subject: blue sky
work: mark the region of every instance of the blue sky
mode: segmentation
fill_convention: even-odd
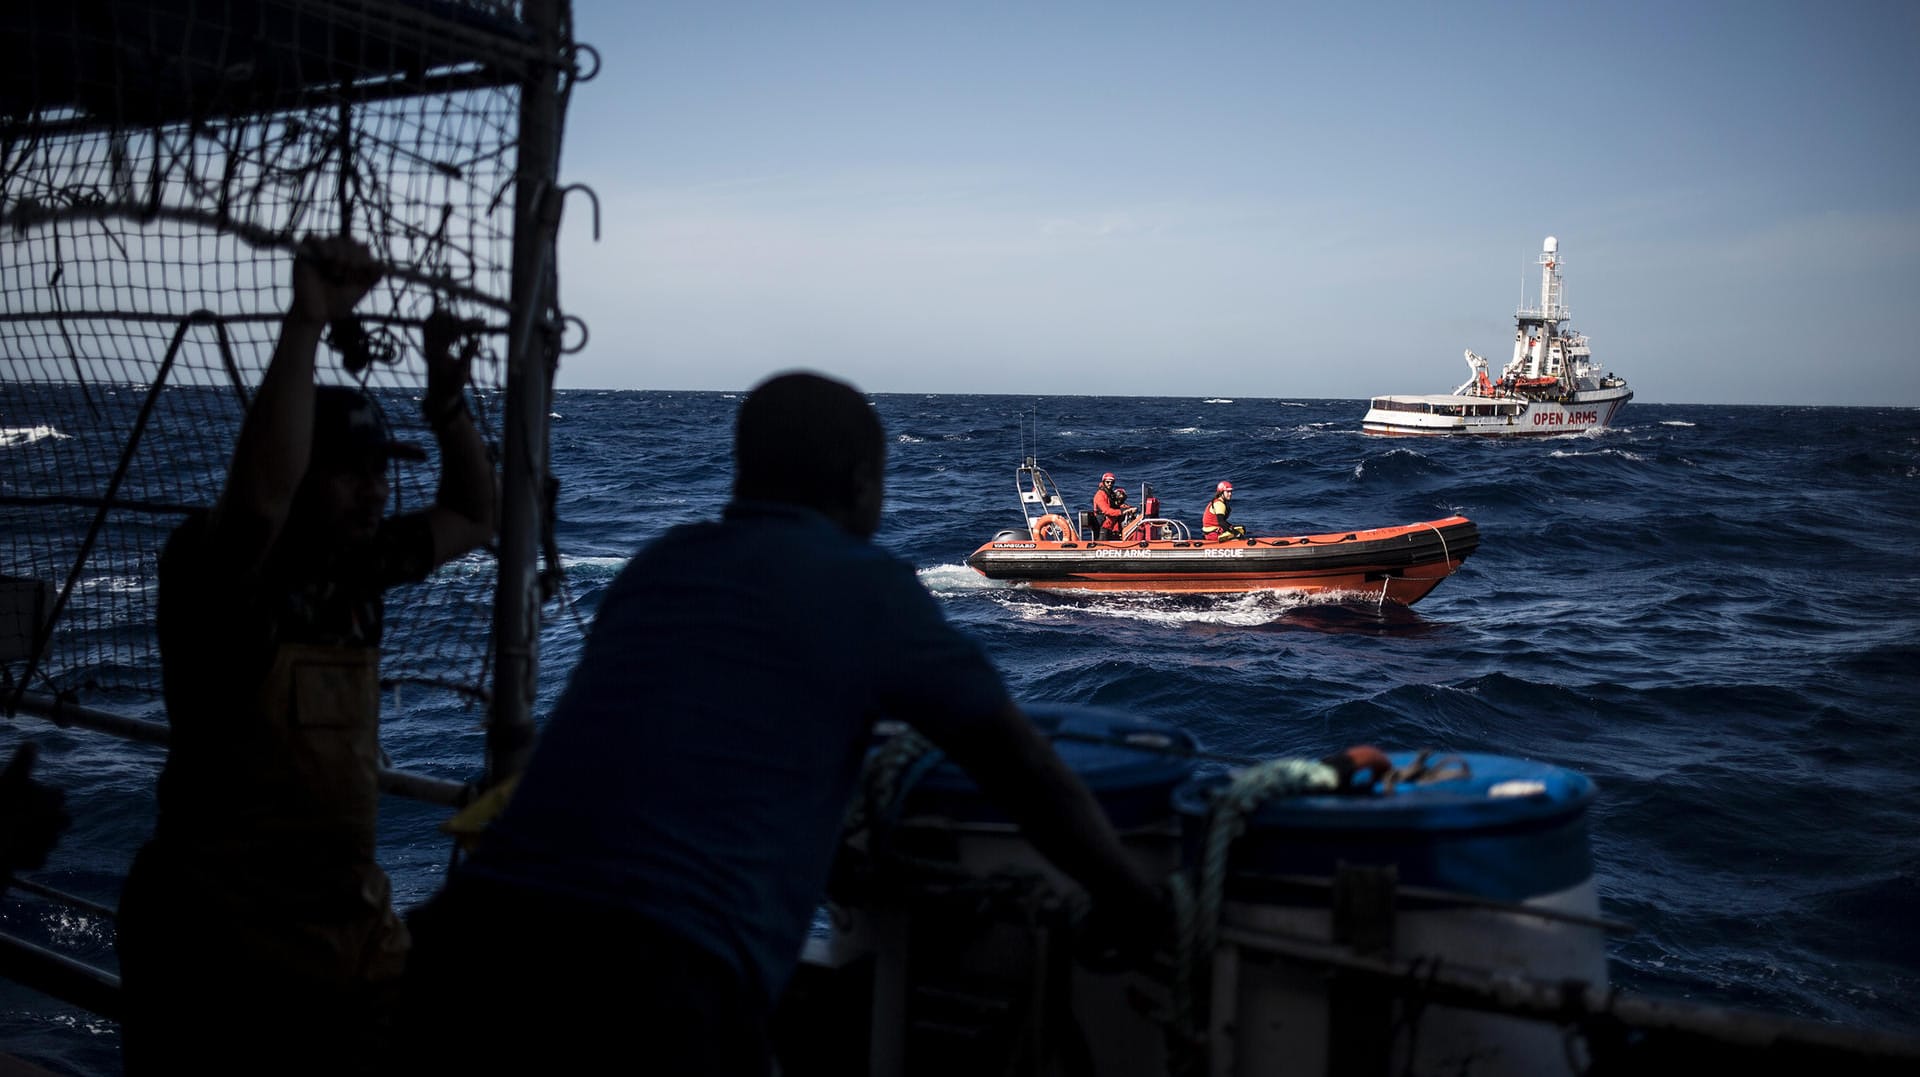
[[[593,243],[586,200],[570,201],[562,258],[563,302],[591,326],[590,348],[562,362],[562,388],[743,389],[773,370],[805,366],[840,375],[869,391],[1337,398],[1446,389],[1466,378],[1463,348],[1504,359],[1523,282],[1535,298],[1542,238],[1559,237],[1571,323],[1646,402],[1920,405],[1920,354],[1911,325],[1920,291],[1920,3],[1170,4],[740,4],[575,0],[576,37],[601,52],[603,73],[574,90],[562,173],[600,195],[602,239]]]

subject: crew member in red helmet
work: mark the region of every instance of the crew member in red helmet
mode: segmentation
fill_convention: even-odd
[[[1203,513],[1202,532],[1205,541],[1215,542],[1244,537],[1246,529],[1229,523],[1233,487],[1230,481],[1223,480],[1217,484],[1215,493]]]

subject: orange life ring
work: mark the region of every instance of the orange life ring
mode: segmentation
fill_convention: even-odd
[[[1073,537],[1073,531],[1067,519],[1059,514],[1047,514],[1033,520],[1030,526],[1030,534],[1034,541],[1065,541]],[[1059,528],[1059,537],[1055,539],[1046,538],[1046,531],[1049,525]]]

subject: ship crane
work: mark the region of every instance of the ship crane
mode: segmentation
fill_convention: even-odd
[[[1491,396],[1495,394],[1495,387],[1488,374],[1489,365],[1487,360],[1468,348],[1465,352],[1465,359],[1470,369],[1470,378],[1455,390],[1455,395],[1478,395]]]

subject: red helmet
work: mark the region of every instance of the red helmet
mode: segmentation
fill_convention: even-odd
[[[1111,482],[1116,478],[1113,472],[1105,472],[1102,477],[1102,483]]]
[[[1232,482],[1223,480],[1216,485],[1216,492],[1229,492],[1233,489]]]

